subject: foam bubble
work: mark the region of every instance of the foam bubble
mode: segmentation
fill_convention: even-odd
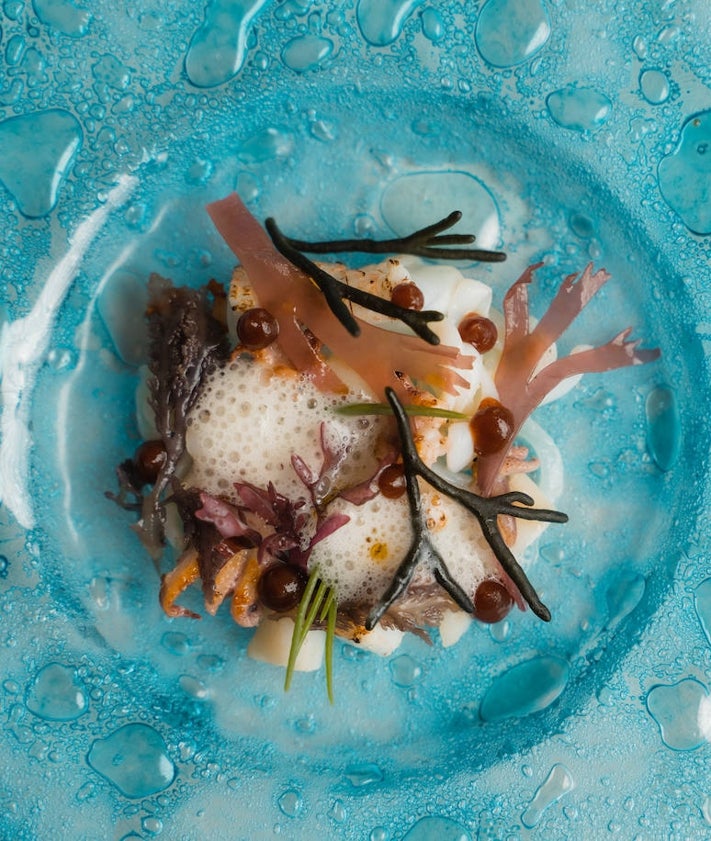
[[[308,496],[307,489],[292,466],[292,455],[298,455],[317,476],[324,458],[321,442],[322,423],[328,440],[337,449],[342,449],[348,454],[339,470],[339,477],[346,484],[354,484],[365,479],[374,472],[377,464],[373,451],[383,426],[382,419],[341,416],[333,410],[349,402],[362,401],[364,395],[350,393],[339,395],[322,393],[306,378],[289,369],[270,369],[248,357],[240,357],[212,373],[205,382],[200,397],[189,415],[186,445],[193,462],[185,481],[208,492],[234,499],[233,482],[246,481],[263,488],[271,482],[281,494],[291,499]]]

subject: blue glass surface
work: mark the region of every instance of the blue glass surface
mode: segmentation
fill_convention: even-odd
[[[132,5],[64,0],[5,0],[0,16],[0,221],[3,230],[0,287],[2,406],[0,459],[0,838],[342,839],[707,838],[711,832],[709,783],[711,646],[708,444],[711,431],[711,238],[711,17],[704,0],[668,2],[568,4],[546,0],[466,2],[271,0],[147,1]],[[228,276],[233,262],[203,208],[236,188],[259,217],[273,215],[294,236],[393,235],[441,217],[458,205],[484,246],[506,248],[508,261],[476,269],[493,288],[496,303],[527,264],[543,260],[531,300],[539,315],[562,277],[594,261],[614,277],[576,323],[569,344],[604,342],[627,326],[663,355],[658,362],[584,380],[576,391],[535,414],[564,454],[566,527],[547,530],[535,551],[535,579],[555,617],[546,625],[521,612],[494,628],[476,625],[451,649],[412,638],[389,660],[337,644],[334,668],[336,704],[328,705],[322,674],[298,674],[284,695],[282,671],[246,658],[249,632],[218,618],[168,620],[157,603],[158,578],[123,513],[103,495],[114,486],[114,468],[140,441],[134,399],[146,339],[139,328],[150,271],[193,285]]]

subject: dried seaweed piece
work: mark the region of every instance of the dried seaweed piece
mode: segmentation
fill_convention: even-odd
[[[433,310],[420,311],[403,308],[386,299],[343,283],[307,258],[302,252],[321,253],[356,252],[378,254],[406,253],[433,259],[469,260],[499,262],[506,259],[505,253],[474,249],[441,247],[473,243],[475,236],[468,234],[441,235],[441,231],[449,229],[461,219],[461,211],[454,211],[449,216],[406,237],[383,240],[374,240],[370,238],[309,242],[288,238],[281,232],[273,218],[265,219],[265,227],[277,249],[291,262],[311,277],[322,292],[333,313],[352,336],[360,336],[360,326],[344,302],[348,300],[374,312],[402,321],[429,344],[439,344],[439,338],[428,326],[429,322],[443,320],[443,314]]]
[[[157,561],[163,546],[165,513],[162,498],[185,451],[187,416],[197,397],[199,388],[205,374],[219,358],[226,355],[226,327],[213,317],[206,290],[197,290],[186,287],[176,288],[167,280],[154,273],[149,280],[150,301],[147,313],[149,322],[150,360],[149,400],[154,413],[157,430],[165,447],[166,456],[154,485],[142,501],[141,518],[134,528],[153,558]]]
[[[395,392],[387,388],[386,395],[395,415],[402,447],[402,456],[413,531],[413,541],[406,556],[398,568],[388,588],[379,601],[371,610],[366,622],[366,629],[371,631],[385,612],[406,590],[418,565],[424,561],[429,561],[436,581],[460,607],[470,613],[474,612],[471,599],[451,576],[443,559],[432,544],[420,503],[418,475],[437,490],[458,502],[477,518],[485,538],[496,558],[533,612],[544,621],[550,621],[550,611],[543,603],[503,539],[497,521],[498,515],[508,515],[524,519],[561,523],[567,522],[567,515],[561,512],[545,509],[521,508],[535,503],[526,493],[512,492],[489,497],[484,497],[450,483],[429,468],[420,458],[415,445],[407,416]]]
[[[352,336],[359,336],[362,328],[345,303],[346,299],[372,311],[401,321],[411,328],[416,335],[433,345],[439,344],[439,338],[429,327],[427,323],[444,319],[443,313],[432,310],[413,310],[400,307],[386,299],[341,282],[316,264],[291,245],[291,241],[283,235],[272,218],[265,220],[265,227],[278,251],[294,265],[311,277],[321,291],[331,311]]]
[[[315,336],[336,357],[358,374],[376,397],[382,395],[385,387],[389,385],[405,395],[409,381],[424,383],[449,393],[457,393],[457,387],[468,388],[468,383],[455,369],[472,367],[472,359],[453,347],[431,345],[416,336],[406,336],[357,319],[361,333],[358,339],[348,333],[334,316],[323,295],[308,275],[279,253],[266,232],[235,193],[225,198],[209,205],[207,209],[217,229],[240,260],[260,305],[270,311],[279,323],[278,344],[294,368],[310,376],[319,388],[330,391],[343,390],[344,385],[311,340]]]
[[[387,630],[392,629],[414,634],[431,646],[432,641],[427,629],[439,626],[445,613],[456,610],[458,606],[446,592],[434,582],[417,582],[411,584],[398,600],[389,607],[379,620],[380,626]],[[358,644],[366,632],[365,625],[371,606],[361,602],[355,603],[350,602],[338,605],[337,634]]]
[[[467,260],[483,262],[500,262],[506,259],[506,253],[479,249],[445,247],[468,245],[474,242],[476,237],[470,234],[454,234],[442,235],[441,232],[453,227],[462,217],[461,211],[455,210],[446,217],[405,237],[380,240],[365,238],[310,242],[288,238],[289,244],[298,251],[310,253],[327,254],[350,252],[378,254],[389,254],[404,253],[439,260]]]
[[[125,510],[138,512],[142,510],[144,496],[142,491],[143,483],[138,476],[135,462],[131,459],[126,459],[118,465],[115,471],[119,487],[118,494],[106,490],[104,495]]]
[[[594,271],[590,263],[582,273],[567,275],[540,321],[531,330],[529,319],[528,288],[534,273],[543,264],[539,263],[529,267],[508,291],[504,299],[505,339],[501,358],[496,372],[495,381],[501,403],[514,415],[513,440],[527,417],[554,387],[568,377],[580,374],[606,371],[631,365],[643,364],[657,359],[661,352],[657,349],[639,349],[639,341],[627,341],[631,328],[620,333],[607,344],[559,358],[537,371],[537,367],[546,350],[558,339],[592,298],[611,277],[605,270]],[[480,491],[486,495],[492,491],[508,451],[504,448],[498,452],[478,458],[477,479]]]

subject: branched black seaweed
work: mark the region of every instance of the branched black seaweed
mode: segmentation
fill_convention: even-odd
[[[444,314],[433,310],[418,311],[397,306],[389,300],[341,282],[311,261],[303,252],[318,253],[358,252],[363,253],[407,253],[434,259],[460,259],[498,261],[505,259],[506,254],[473,249],[440,247],[468,244],[474,241],[474,236],[466,234],[439,235],[441,231],[448,229],[461,218],[461,212],[455,211],[446,218],[403,238],[384,240],[361,239],[337,240],[311,243],[288,238],[281,232],[273,218],[265,220],[265,227],[277,249],[293,264],[310,276],[318,286],[335,316],[354,337],[359,335],[360,327],[344,301],[350,301],[372,311],[401,321],[412,329],[414,333],[430,344],[439,344],[439,338],[428,326],[429,322],[442,321]]]
[[[469,245],[475,241],[475,236],[470,234],[454,234],[442,235],[442,231],[448,230],[461,220],[462,215],[461,211],[453,211],[448,216],[405,237],[382,240],[366,238],[310,242],[293,239],[289,239],[290,245],[301,252],[325,254],[350,252],[380,254],[405,253],[437,260],[466,260],[484,262],[500,262],[506,259],[505,253],[479,249],[447,247]]]
[[[413,530],[413,539],[410,549],[398,568],[389,586],[378,603],[372,608],[366,622],[366,628],[371,631],[385,612],[406,590],[418,565],[423,561],[429,561],[435,578],[439,584],[461,608],[470,613],[474,610],[471,599],[451,576],[443,559],[432,544],[421,507],[419,486],[417,480],[418,475],[437,490],[461,504],[477,518],[485,538],[503,569],[511,579],[530,608],[542,620],[549,621],[551,617],[549,610],[543,603],[502,537],[497,522],[498,515],[509,515],[522,519],[561,523],[567,522],[568,518],[564,513],[546,509],[522,508],[521,505],[532,506],[535,501],[528,495],[519,491],[488,497],[484,497],[448,482],[424,464],[417,451],[406,412],[394,391],[388,387],[386,395],[395,416],[402,448],[403,465]]]

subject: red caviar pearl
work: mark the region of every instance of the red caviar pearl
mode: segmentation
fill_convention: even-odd
[[[495,579],[486,579],[479,584],[476,590],[474,598],[474,616],[480,621],[488,624],[492,624],[501,621],[510,611],[513,605],[513,599],[502,583]]]
[[[470,422],[470,429],[473,436],[475,452],[480,456],[485,456],[498,452],[509,443],[514,429],[514,417],[510,410],[493,398],[484,398]]]
[[[277,338],[279,331],[279,326],[277,321],[269,311],[263,308],[257,307],[245,311],[240,317],[237,323],[237,334],[241,343],[249,350],[257,350],[265,348]]]
[[[424,296],[421,290],[413,282],[406,282],[396,285],[391,292],[391,299],[392,303],[405,309],[415,310],[420,311],[424,305]]]
[[[165,447],[161,440],[150,440],[142,443],[135,451],[133,460],[138,478],[145,484],[154,484],[158,477],[161,468],[166,459],[167,455]]]
[[[301,600],[307,582],[305,574],[297,567],[282,563],[275,563],[264,570],[259,579],[258,590],[260,600],[267,608],[279,612],[285,612],[297,606]]]
[[[496,343],[498,336],[497,326],[488,318],[472,313],[468,313],[459,324],[458,329],[462,341],[471,343],[478,352],[484,353],[492,349]]]
[[[394,464],[385,468],[380,474],[378,478],[378,487],[383,496],[390,499],[396,499],[402,496],[406,490],[406,483],[403,466]]]

